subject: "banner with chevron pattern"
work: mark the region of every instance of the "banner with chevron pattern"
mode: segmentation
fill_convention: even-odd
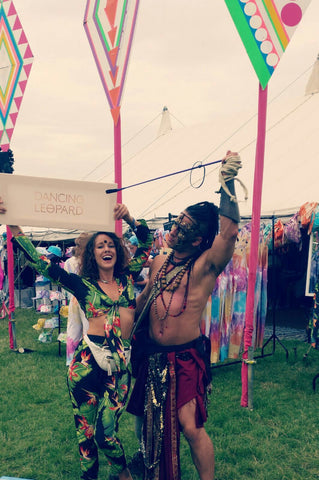
[[[33,56],[26,36],[12,0],[1,0],[0,7],[0,117],[1,121],[0,128],[0,144],[2,151],[8,150],[14,130],[17,118],[30,73],[33,60]]]
[[[115,126],[118,121],[125,79],[133,39],[139,3],[139,0],[87,0],[84,22],[84,26],[100,76],[111,110]]]

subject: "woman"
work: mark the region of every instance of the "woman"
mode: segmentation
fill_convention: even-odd
[[[134,321],[134,310],[136,305],[133,288],[133,277],[137,276],[147,258],[152,242],[152,237],[144,220],[135,221],[125,205],[117,204],[114,210],[114,220],[124,219],[134,230],[142,248],[140,257],[127,261],[127,250],[122,241],[113,232],[99,232],[93,235],[87,244],[84,254],[80,276],[68,273],[57,265],[51,264],[47,258],[39,255],[29,239],[25,237],[20,228],[16,226],[10,226],[15,241],[25,254],[38,272],[52,279],[76,297],[89,322],[88,331],[79,344],[68,371],[68,386],[72,402],[79,445],[82,480],[95,480],[98,476],[98,447],[104,452],[111,466],[111,479],[131,479],[122,445],[117,437],[118,421],[127,400],[131,377],[129,369],[130,353],[130,335]],[[0,199],[0,213],[4,213],[5,209]]]

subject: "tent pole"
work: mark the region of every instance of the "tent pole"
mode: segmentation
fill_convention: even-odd
[[[16,331],[14,317],[15,306],[14,299],[14,255],[12,241],[12,236],[10,228],[8,226],[6,227],[7,233],[7,249],[8,267],[9,293],[9,320],[8,324],[10,345],[10,349],[15,350],[17,349],[16,336]]]
[[[114,159],[115,181],[118,189],[117,194],[117,203],[122,203],[122,167],[121,162],[122,164],[121,151],[121,117],[119,113],[118,119],[116,124],[114,121]],[[122,236],[122,220],[116,220],[115,225],[115,230],[118,236]]]
[[[250,249],[248,282],[245,317],[244,342],[244,350],[241,376],[242,380],[242,387],[241,406],[248,407],[248,372],[247,368],[248,350],[252,345],[252,340],[254,328],[255,304],[255,288],[258,262],[258,258],[260,231],[260,220],[263,176],[266,129],[267,103],[268,86],[264,90],[259,83],[258,123],[258,128],[256,149],[253,194]]]

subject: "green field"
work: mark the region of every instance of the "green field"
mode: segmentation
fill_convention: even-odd
[[[216,460],[216,479],[221,480],[313,480],[319,478],[319,446],[318,431],[319,379],[317,383],[317,393],[312,390],[312,379],[319,371],[319,351],[312,349],[308,357],[303,357],[309,346],[301,341],[285,341],[290,356],[287,360],[283,349],[278,345],[274,355],[258,359],[254,369],[254,410],[240,407],[241,385],[240,364],[213,369],[213,390],[210,400],[207,429],[214,443]],[[42,344],[37,341],[38,333],[32,327],[40,315],[29,309],[17,309],[15,316],[18,347],[30,348],[34,352],[22,354],[9,350],[8,319],[0,320],[1,393],[0,440],[0,476],[18,477],[35,480],[78,480],[80,476],[76,440],[71,406],[66,385],[65,346],[61,346],[61,357],[57,342]],[[120,424],[120,435],[129,458],[138,447],[134,432],[134,419],[124,412]],[[188,447],[182,438],[181,448],[182,480],[193,480],[198,478],[191,461]],[[108,465],[102,457],[99,479],[108,479]]]

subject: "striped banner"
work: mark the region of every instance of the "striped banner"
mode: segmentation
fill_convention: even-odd
[[[27,83],[30,73],[33,60],[33,56],[27,39],[16,11],[12,0],[1,0],[0,7],[0,118],[1,122],[0,129],[0,146],[3,151],[8,150]]]
[[[133,39],[139,3],[139,0],[87,0],[84,22],[84,26],[100,76],[111,110],[115,126],[117,124],[120,112],[120,107],[128,64]]]
[[[281,0],[224,0],[232,17],[239,34],[243,42],[260,83],[263,88],[267,86],[269,80],[274,72],[296,29],[300,23],[311,0],[297,0],[293,1]]]

